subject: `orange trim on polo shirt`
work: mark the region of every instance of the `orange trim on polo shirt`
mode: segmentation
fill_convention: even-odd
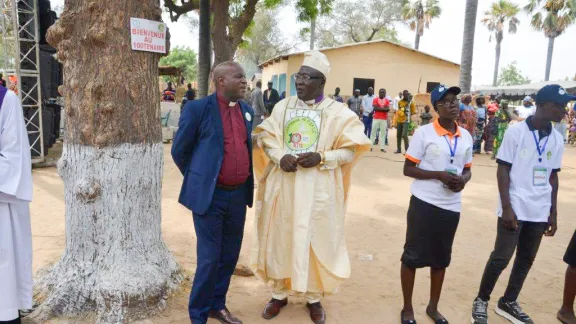
[[[467,163],[469,164],[465,164],[464,167],[465,168],[471,168],[472,167],[472,163]]]
[[[405,157],[406,159],[411,161],[417,164],[418,164],[422,161],[418,159],[417,159],[414,157],[408,154],[405,154]]]
[[[443,136],[447,135],[451,138],[455,136],[460,137],[461,137],[461,132],[456,122],[456,133],[454,134],[451,133],[440,125],[438,119],[433,123],[433,125],[434,129],[438,135],[439,136]]]

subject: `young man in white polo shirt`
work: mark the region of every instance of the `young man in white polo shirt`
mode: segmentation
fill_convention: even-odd
[[[490,296],[501,273],[507,266],[513,255],[517,251],[513,267],[505,294],[498,302],[496,312],[514,324],[534,323],[518,304],[517,299],[537,253],[543,236],[553,236],[557,229],[557,212],[556,207],[558,188],[558,173],[561,167],[564,143],[560,134],[552,127],[552,123],[562,120],[566,113],[565,108],[567,103],[576,97],[568,95],[564,89],[557,85],[548,85],[541,89],[536,96],[537,109],[534,115],[510,127],[506,132],[497,157],[498,166],[497,175],[500,198],[497,233],[495,247],[485,268],[478,295],[473,304],[472,323],[479,324],[488,324],[487,311]]]

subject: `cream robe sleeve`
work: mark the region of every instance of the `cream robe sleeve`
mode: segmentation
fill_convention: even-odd
[[[23,115],[23,111],[18,96],[14,93],[8,90],[0,109],[0,192],[24,201],[32,201],[32,193],[31,158],[29,141]]]
[[[322,170],[332,170],[337,168],[345,164],[353,162],[355,157],[355,150],[347,148],[342,148],[344,149],[340,149],[324,152],[325,158],[325,164],[319,168]]]

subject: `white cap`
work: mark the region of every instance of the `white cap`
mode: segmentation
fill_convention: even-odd
[[[311,51],[304,54],[304,60],[302,66],[306,66],[314,69],[320,72],[325,76],[327,76],[331,70],[329,61],[325,55],[318,51]]]

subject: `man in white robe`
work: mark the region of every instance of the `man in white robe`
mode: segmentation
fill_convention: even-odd
[[[20,323],[19,309],[32,309],[32,246],[29,204],[32,198],[32,184],[30,147],[21,105],[18,97],[15,93],[0,86],[0,239],[0,323]]]
[[[306,298],[312,321],[317,324],[326,322],[326,314],[319,300],[326,293],[335,293],[339,285],[349,278],[351,272],[344,234],[344,219],[352,166],[359,156],[370,148],[371,143],[364,133],[364,126],[355,113],[342,104],[324,96],[324,88],[330,68],[327,58],[321,52],[313,51],[305,54],[304,62],[295,80],[298,96],[287,98],[277,104],[271,116],[258,126],[255,133],[261,151],[254,153],[256,175],[260,178],[256,206],[255,227],[251,260],[251,265],[257,276],[272,287],[272,299],[266,306],[262,315],[266,319],[274,318],[287,303],[290,290]]]

